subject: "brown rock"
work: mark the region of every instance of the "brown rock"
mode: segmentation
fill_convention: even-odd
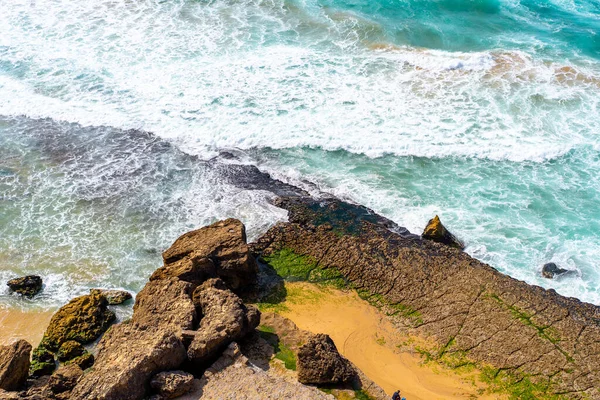
[[[51,377],[48,384],[51,391],[56,394],[65,392],[70,391],[75,387],[78,381],[83,374],[83,370],[76,364],[72,363],[73,364],[64,365],[59,368]]]
[[[160,268],[152,275],[151,280],[162,279],[166,277],[174,277],[197,284],[201,283],[206,279],[218,276],[226,282],[229,287],[235,290],[252,283],[256,281],[257,271],[256,262],[250,254],[246,241],[245,227],[241,222],[235,219],[228,219],[197,230],[186,233],[177,239],[172,246],[163,253],[164,267]]]
[[[119,305],[132,298],[132,294],[124,290],[94,289],[90,289],[90,294],[100,294],[104,296],[107,300],[109,305]]]
[[[171,399],[184,395],[192,390],[194,383],[194,375],[182,371],[169,371],[156,374],[151,380],[150,385],[154,391],[156,391],[162,398]]]
[[[297,369],[299,382],[306,384],[337,384],[351,382],[356,376],[356,372],[350,363],[343,357],[339,353],[334,343],[328,335],[324,334],[315,334],[298,351]]]
[[[98,345],[98,350],[94,367],[87,372],[78,383],[71,394],[71,400],[85,400],[89,399],[106,400],[142,399],[146,393],[151,377],[158,372],[175,369],[180,366],[186,357],[185,348],[180,339],[179,334],[173,326],[154,327],[150,326],[143,327],[130,323],[122,323],[114,326],[105,334]]]
[[[464,247],[463,243],[447,230],[440,220],[437,214],[434,218],[429,221],[423,232],[422,237],[425,239],[448,245],[462,250]]]
[[[17,390],[23,386],[27,378],[30,364],[30,355],[32,347],[26,340],[19,340],[9,345],[0,346],[0,388],[8,391]]]
[[[254,306],[245,306],[241,299],[227,288],[224,282],[219,279],[210,279],[194,290],[194,302],[198,308],[202,310],[203,317],[197,332],[188,349],[188,357],[192,362],[200,364],[209,361],[233,341],[239,340],[257,327],[260,321],[260,313]]]
[[[73,340],[83,344],[89,343],[97,339],[108,327],[114,321],[115,317],[113,312],[107,309],[108,304],[106,298],[100,294],[91,294],[74,298],[67,304],[59,309],[53,316],[46,331],[42,342],[45,347],[52,351],[57,351],[63,343],[69,340]]]
[[[32,297],[38,293],[42,288],[42,278],[36,275],[29,275],[27,276],[13,279],[8,281],[7,284],[11,290],[27,297]]]
[[[89,352],[85,352],[85,353],[78,357],[74,358],[71,360],[66,362],[67,365],[72,363],[77,365],[83,370],[85,370],[93,365],[95,360],[94,356],[90,353]]]
[[[193,329],[195,323],[197,319],[195,307],[192,301],[192,292],[193,288],[192,284],[173,278],[149,281],[136,297],[136,301],[133,309],[134,313],[132,320],[135,324],[146,326],[155,326],[167,324],[171,324],[182,329]]]

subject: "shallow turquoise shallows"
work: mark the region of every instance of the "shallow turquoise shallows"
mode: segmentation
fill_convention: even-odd
[[[246,222],[251,240],[287,215],[269,204],[270,193],[237,188],[198,160],[209,160],[224,150],[236,149],[243,163],[253,164],[280,179],[314,190],[309,181],[321,190],[365,205],[418,233],[435,213],[468,245],[465,251],[510,275],[600,305],[600,2],[569,0],[418,0],[286,1],[280,0],[150,1],[102,0],[87,2],[68,0],[11,0],[0,11],[0,282],[24,273],[41,273],[47,284],[42,296],[32,301],[16,298],[0,283],[0,307],[53,307],[92,287],[114,287],[137,291],[161,261],[160,252],[183,232],[231,215]],[[578,272],[575,277],[549,281],[539,275],[543,264],[551,261]]]

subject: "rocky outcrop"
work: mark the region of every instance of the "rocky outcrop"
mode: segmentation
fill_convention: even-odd
[[[575,274],[575,271],[571,270],[564,269],[560,267],[556,264],[552,262],[545,264],[542,268],[542,276],[549,279],[553,279],[562,276],[570,275]]]
[[[176,278],[168,278],[148,282],[136,297],[132,320],[135,324],[143,326],[172,325],[185,330],[193,329],[197,319],[195,307],[192,301],[192,297],[193,285],[187,282],[181,281]]]
[[[54,354],[47,349],[41,344],[37,348],[33,350],[31,362],[29,372],[31,376],[35,377],[39,377],[45,375],[49,375],[56,369],[56,364]]]
[[[24,296],[28,297],[32,297],[41,291],[43,283],[42,278],[36,275],[29,275],[27,276],[13,279],[8,281],[7,284],[11,290]]]
[[[155,327],[149,326],[142,327],[131,323],[123,323],[114,326],[104,335],[99,344],[94,368],[87,372],[79,382],[71,394],[71,399],[76,400],[92,399],[103,400],[140,399],[144,397],[149,382],[152,376],[159,372],[178,368],[186,358],[185,348],[181,340],[180,333],[172,326]]]
[[[280,223],[268,231],[253,247],[256,254],[276,254],[283,250],[311,260],[320,268],[338,271],[356,287],[361,295],[388,307],[398,327],[412,334],[430,339],[439,346],[430,353],[442,357],[461,357],[468,361],[481,362],[496,369],[491,378],[516,382],[531,381],[550,395],[559,394],[573,398],[600,398],[600,308],[514,279],[454,248],[410,235],[393,232],[357,206],[350,221],[339,213],[340,208],[352,208],[352,204],[341,206],[337,200],[314,201],[305,199],[282,199],[278,203],[290,212],[290,223]]]
[[[298,350],[298,360],[297,364],[298,378],[299,382],[307,384],[337,384],[350,382],[357,376],[356,372],[347,359],[340,355],[334,343],[328,335],[324,334],[315,334]]]
[[[52,351],[57,351],[64,342],[71,340],[84,344],[89,343],[97,339],[108,327],[115,319],[115,314],[107,308],[108,303],[105,297],[100,294],[91,294],[74,298],[67,304],[59,309],[52,317],[44,335],[42,343],[46,348]]]
[[[191,399],[236,399],[259,400],[278,400],[283,399],[306,400],[318,400],[323,399],[334,400],[333,396],[324,393],[317,389],[294,382],[256,367],[240,352],[239,346],[235,343],[231,343],[218,360],[213,363],[204,373],[195,391],[185,397]]]
[[[60,347],[56,355],[59,361],[63,362],[71,360],[77,357],[81,356],[86,353],[85,347],[80,343],[74,340],[70,340],[63,343]]]
[[[150,383],[151,388],[163,399],[172,399],[183,395],[189,392],[193,389],[194,381],[194,377],[192,374],[181,371],[168,371],[159,373],[153,377]]]
[[[131,299],[132,297],[131,293],[123,290],[101,289],[91,289],[89,294],[98,294],[102,295],[106,298],[109,305],[119,305]]]
[[[197,230],[186,233],[177,239],[172,246],[163,253],[164,266],[160,268],[151,276],[151,280],[164,279],[170,277],[175,277],[181,280],[198,284],[210,278],[218,277],[225,281],[230,289],[236,290],[255,282],[257,273],[257,266],[249,251],[246,241],[245,227],[240,221],[233,219],[228,219]]]
[[[437,215],[429,221],[422,234],[422,238],[428,240],[434,241],[440,243],[453,247],[460,249],[464,249],[463,243],[458,239],[450,232],[446,228],[441,222],[439,217]]]
[[[0,388],[9,391],[20,389],[25,383],[27,377],[30,364],[30,355],[32,347],[26,340],[20,340],[5,346],[0,346]]]
[[[203,364],[210,360],[232,342],[240,339],[257,327],[260,321],[260,312],[253,306],[246,306],[240,298],[228,289],[224,282],[219,279],[210,279],[194,290],[193,300],[203,315],[200,325],[189,346],[187,352],[189,360],[197,364]]]

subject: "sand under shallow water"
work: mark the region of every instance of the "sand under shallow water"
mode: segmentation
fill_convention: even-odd
[[[411,400],[461,399],[469,398],[488,399],[498,399],[502,396],[479,394],[484,388],[481,383],[475,383],[476,372],[465,374],[457,374],[430,364],[424,365],[421,356],[413,353],[400,351],[397,346],[409,339],[400,335],[385,315],[362,299],[354,292],[347,292],[330,289],[322,289],[314,285],[302,283],[287,283],[288,297],[280,312],[284,316],[292,320],[299,328],[316,333],[326,333],[333,339],[341,353],[350,360],[370,378],[390,394],[399,389],[403,396]]]
[[[19,339],[25,339],[35,347],[39,343],[48,324],[55,310],[36,311],[32,310],[23,311],[18,309],[6,308],[0,308],[0,345],[4,345]]]

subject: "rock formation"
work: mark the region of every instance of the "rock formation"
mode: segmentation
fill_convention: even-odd
[[[183,395],[189,392],[193,389],[194,381],[194,377],[193,375],[183,371],[168,371],[156,374],[152,379],[150,383],[151,388],[163,399],[172,399]]]
[[[11,290],[24,296],[28,297],[32,297],[38,293],[42,288],[42,278],[36,275],[29,275],[27,276],[13,279],[8,281],[7,284]]]
[[[163,253],[164,266],[160,268],[151,276],[150,280],[163,279],[170,277],[176,277],[181,280],[199,284],[209,278],[218,277],[225,281],[229,288],[236,290],[255,282],[257,273],[257,266],[249,251],[246,241],[245,227],[240,221],[233,219],[228,219],[214,224],[185,234],[178,238],[172,246]]]
[[[194,290],[194,302],[203,315],[200,325],[187,350],[188,357],[193,363],[202,364],[211,359],[233,341],[239,340],[257,327],[260,321],[260,314],[254,306],[245,306],[241,299],[228,289],[224,282],[219,279],[210,279]]]
[[[447,230],[445,226],[441,222],[437,214],[434,218],[429,221],[422,234],[422,239],[430,240],[463,250],[464,248],[463,243]]]
[[[30,355],[32,347],[26,340],[20,340],[5,346],[0,346],[0,388],[9,391],[20,389],[24,384],[27,378],[30,364]]]
[[[546,278],[551,279],[556,278],[560,276],[573,274],[576,272],[574,271],[561,268],[556,264],[552,262],[548,263],[546,263],[542,268],[542,276]]]
[[[306,257],[320,268],[338,271],[356,287],[363,296],[380,299],[391,309],[398,326],[412,334],[431,339],[439,345],[432,353],[435,357],[458,357],[492,366],[495,370],[490,379],[505,379],[511,382],[530,381],[549,394],[567,394],[571,398],[600,398],[600,308],[514,279],[454,248],[410,235],[393,232],[360,206],[340,205],[338,200],[313,201],[309,199],[281,199],[276,203],[290,211],[290,223],[280,223],[269,230],[253,247],[256,254],[276,254],[282,250]],[[353,218],[349,220],[339,213],[340,208],[353,208]]]
[[[350,382],[357,376],[356,372],[347,359],[340,355],[334,343],[328,335],[322,334],[315,334],[298,350],[298,378],[299,382],[307,384],[337,384]]]
[[[132,294],[124,290],[100,289],[91,289],[89,294],[101,294],[106,298],[109,305],[118,305],[123,303],[132,298]]]

